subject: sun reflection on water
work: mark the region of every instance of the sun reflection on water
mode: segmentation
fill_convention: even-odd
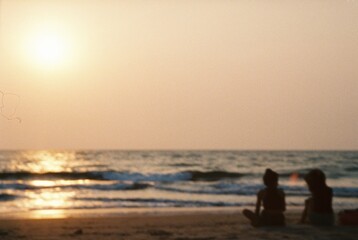
[[[38,151],[34,152],[26,153],[26,157],[29,161],[26,163],[26,167],[32,172],[38,173],[51,172],[60,172],[70,170],[68,164],[70,159],[73,159],[73,154],[64,152],[63,153],[59,152],[43,151]]]
[[[24,208],[29,210],[32,218],[61,218],[65,217],[66,209],[70,209],[74,203],[72,199],[76,194],[75,190],[65,190],[60,187],[65,186],[87,184],[86,180],[73,180],[45,178],[41,175],[42,173],[61,172],[72,172],[70,162],[76,159],[71,152],[39,151],[34,152],[30,151],[24,153],[24,158],[27,160],[22,162],[22,164],[17,166],[17,170],[40,174],[33,178],[35,179],[23,180],[20,181],[35,187],[35,189],[31,189],[25,190],[23,200],[21,204]]]
[[[71,201],[70,201],[73,196],[75,196],[75,192],[71,191],[66,192],[54,190],[49,190],[45,189],[47,190],[42,190],[39,192],[27,192],[26,195],[30,200],[27,204],[29,209],[53,209],[66,208],[70,206],[71,206]]]
[[[55,190],[49,190],[47,189],[40,192],[28,192],[25,194],[28,199],[24,204],[26,208],[30,210],[29,215],[30,213],[31,218],[62,218],[66,217],[66,209],[70,209],[73,204],[71,200],[75,195],[75,192],[72,191],[68,192],[62,192]]]
[[[32,211],[30,215],[32,217],[30,218],[38,219],[55,218],[63,218],[67,217],[66,212],[62,209],[47,209],[43,210],[40,210]]]
[[[31,185],[37,187],[52,187],[56,185],[55,181],[47,180],[34,180],[30,182]]]
[[[97,181],[87,179],[69,180],[65,180],[61,179],[59,180],[33,180],[28,183],[31,185],[37,187],[58,187],[74,185],[84,185],[92,183]]]

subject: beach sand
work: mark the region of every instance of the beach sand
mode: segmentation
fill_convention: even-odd
[[[335,226],[330,228],[318,227],[296,224],[299,218],[299,212],[286,212],[287,226],[283,227],[275,227],[253,228],[238,210],[230,211],[225,210],[223,211],[202,211],[150,214],[130,214],[119,216],[115,216],[105,217],[101,216],[95,217],[75,217],[56,219],[0,219],[0,240],[15,239],[41,239],[45,240],[74,239],[99,240],[120,239],[165,239],[174,240],[235,239],[346,239],[357,239],[358,233],[358,228],[345,226]]]

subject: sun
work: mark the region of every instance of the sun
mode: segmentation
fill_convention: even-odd
[[[30,62],[34,63],[36,66],[47,69],[59,67],[63,65],[69,60],[70,56],[69,45],[68,41],[64,35],[54,30],[41,30],[43,31],[38,31],[31,36],[28,46],[28,49]]]
[[[40,35],[35,39],[34,46],[34,56],[37,60],[39,62],[45,64],[54,64],[58,63],[62,61],[64,56],[64,47],[65,47],[62,39],[58,36],[51,34],[42,34],[44,35]]]

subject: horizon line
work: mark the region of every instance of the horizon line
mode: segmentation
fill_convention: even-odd
[[[269,149],[261,148],[263,149],[253,148],[247,149],[241,148],[243,149],[237,148],[238,149],[232,148],[175,148],[142,148],[144,149],[138,148],[127,148],[129,149],[121,148],[15,148],[5,149],[7,148],[1,149],[0,147],[0,152],[11,151],[154,151],[163,151],[161,152],[168,151],[211,151],[215,152],[224,151],[243,151],[241,152],[250,151],[259,151],[264,152],[268,151],[283,152],[308,152],[312,151],[317,152],[334,152],[338,151],[345,152],[353,152],[358,151],[358,149],[308,149],[310,148],[304,149],[281,149],[277,148]]]

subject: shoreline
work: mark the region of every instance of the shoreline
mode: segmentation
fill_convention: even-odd
[[[248,206],[236,207],[228,206],[224,207],[220,206],[221,207],[173,207],[151,208],[116,208],[94,209],[54,209],[32,210],[21,212],[2,212],[0,215],[0,221],[5,220],[44,219],[57,219],[80,218],[112,218],[146,216],[164,216],[181,215],[204,214],[233,214],[240,215],[244,208],[254,210],[254,206]],[[300,215],[303,209],[303,206],[291,206],[285,211],[285,215]],[[336,216],[342,209],[335,208],[334,212]]]
[[[0,221],[8,219],[18,220],[27,219],[56,219],[79,218],[99,218],[110,217],[114,218],[121,217],[152,216],[165,216],[180,215],[203,214],[217,214],[221,213],[230,214],[241,214],[241,211],[246,207],[185,207],[187,208],[181,207],[165,207],[161,208],[117,208],[95,209],[73,209],[69,210],[57,209],[37,210],[33,210],[24,212],[9,212],[0,214]]]

